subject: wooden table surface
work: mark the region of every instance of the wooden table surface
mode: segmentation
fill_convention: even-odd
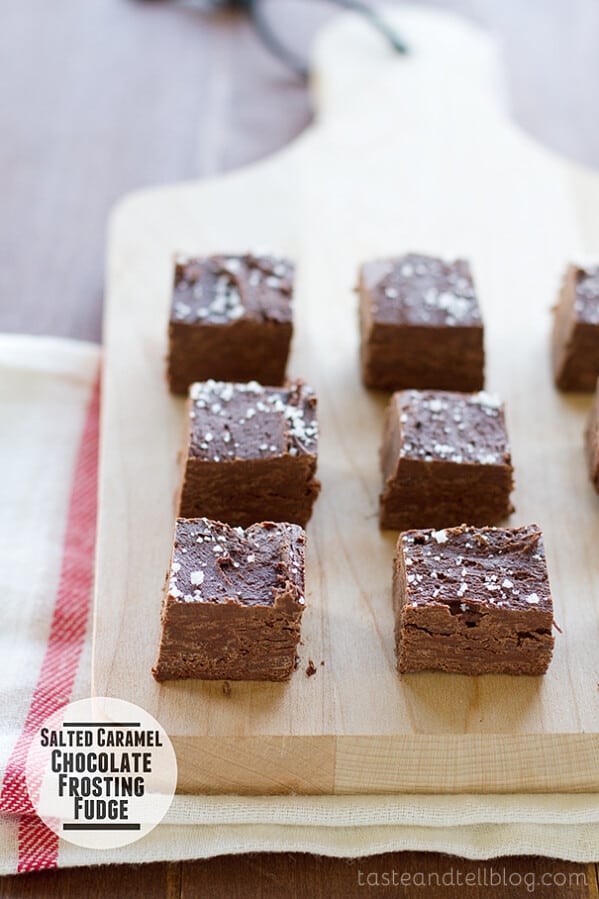
[[[236,167],[272,152],[297,135],[311,120],[310,100],[306,87],[265,51],[242,15],[208,15],[157,0],[2,0],[0,22],[0,330],[100,340],[105,222],[110,206],[125,192],[148,185],[204,176]],[[599,896],[596,867],[538,858],[515,858],[473,862],[432,853],[396,853],[353,861],[298,854],[230,856],[209,861],[57,871],[0,879],[0,897],[197,897],[345,897],[354,895],[441,896]],[[539,139],[579,161],[599,167],[599,4],[594,0],[503,0],[439,0],[433,5],[461,11],[490,28],[503,40],[512,108],[517,119]],[[299,12],[295,2],[287,13],[291,35],[303,47],[316,24],[328,15],[317,3]],[[474,886],[459,886],[470,872]]]

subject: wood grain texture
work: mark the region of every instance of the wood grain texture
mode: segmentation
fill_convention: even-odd
[[[146,3],[135,0],[60,0],[59,4],[27,0],[4,0],[0,16],[0,186],[3,200],[0,221],[0,330],[100,340],[105,224],[110,207],[125,192],[148,185],[207,175],[245,164],[276,150],[298,134],[311,120],[311,103],[307,90],[264,50],[243,16],[209,16],[163,2]],[[541,0],[494,2],[487,0],[431,0],[431,5],[460,12],[487,27],[502,42],[512,107],[518,121],[545,143],[585,163],[599,166],[599,133],[595,112],[599,103],[599,7],[594,0]],[[303,49],[329,11],[326,4],[310,4],[310,15],[296,2],[282,3],[294,43]]]
[[[527,895],[527,886],[534,886],[533,896],[554,899],[557,895],[575,899],[594,896],[596,887],[593,867],[526,857],[503,858],[482,862],[467,861],[433,853],[406,852],[400,855],[388,853],[374,857],[352,860],[329,859],[321,856],[301,856],[285,854],[269,854],[245,857],[238,866],[232,865],[230,859],[214,859],[209,862],[195,862],[184,866],[181,899],[191,899],[196,896],[212,896],[211,885],[216,878],[227,889],[230,899],[245,899],[248,894],[243,885],[243,879],[261,884],[258,895],[263,899],[297,899],[308,896],[312,899],[344,899],[355,896],[379,897],[385,895],[413,898],[421,895],[431,899],[461,899],[465,896],[482,899],[495,895],[510,899]]]
[[[179,899],[182,895],[182,865],[178,863],[159,863],[144,865],[120,865],[78,868],[67,870],[57,870],[0,878],[0,899],[28,899],[34,897],[65,899],[105,899],[109,897],[116,899]],[[217,887],[213,895],[222,896]]]
[[[57,3],[41,3],[36,0],[4,0],[0,14],[0,183],[3,199],[0,221],[0,330],[100,340],[103,283],[103,252],[107,216],[112,205],[126,192],[145,186],[212,174],[252,160],[285,144],[310,121],[310,108],[304,85],[296,81],[261,47],[244,15],[204,14],[168,3],[133,0],[64,0]]]
[[[187,790],[227,790],[264,792],[264,759],[256,748],[266,736],[272,791],[331,791],[330,758],[308,781],[302,763],[301,738],[322,739],[325,759],[335,737],[333,792],[581,790],[599,787],[599,693],[592,627],[599,611],[599,592],[592,548],[599,538],[596,496],[588,487],[580,440],[589,400],[558,396],[552,385],[548,363],[549,312],[566,259],[599,256],[599,226],[592,213],[599,196],[599,180],[543,150],[512,126],[497,100],[498,73],[493,48],[481,33],[454,19],[406,9],[396,19],[415,51],[404,61],[385,51],[379,38],[351,17],[326,34],[316,48],[320,124],[293,146],[265,163],[227,177],[139,193],[121,203],[112,221],[109,258],[94,676],[96,691],[133,700],[154,713],[185,750],[179,753],[181,780]],[[158,607],[172,536],[182,404],[167,393],[162,372],[173,253],[261,247],[292,255],[300,261],[291,375],[305,377],[318,392],[322,434],[319,469],[324,488],[308,530],[307,597],[300,668],[288,685],[238,684],[227,698],[217,684],[186,681],[157,686],[150,676],[159,634]],[[486,326],[488,387],[504,396],[516,470],[515,525],[538,521],[545,533],[559,634],[554,661],[546,678],[469,677],[428,674],[396,676],[389,577],[396,534],[379,532],[376,515],[379,480],[377,457],[385,396],[366,391],[359,382],[354,281],[359,261],[413,249],[472,259]],[[237,770],[230,764],[243,740],[252,756]],[[327,663],[312,679],[303,674],[308,658]],[[204,752],[210,741],[220,741],[221,753]],[[400,127],[388,115],[397,109]]]
[[[0,899],[27,899],[34,896],[58,896],[62,899],[99,899],[109,895],[115,899],[198,899],[246,899],[251,896],[263,899],[343,899],[356,896],[376,897],[390,895],[412,899],[421,895],[429,899],[461,899],[466,895],[475,899],[500,896],[504,899],[518,899],[529,894],[542,899],[596,899],[598,892],[594,866],[530,857],[509,857],[477,862],[435,853],[404,852],[350,860],[295,853],[268,853],[239,856],[228,856],[193,862],[74,869],[0,879]]]

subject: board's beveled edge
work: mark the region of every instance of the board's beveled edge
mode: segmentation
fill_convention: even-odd
[[[179,792],[253,795],[318,794],[344,795],[409,793],[442,794],[550,793],[599,792],[599,734],[461,735],[405,734],[384,736],[356,735],[229,737],[173,737],[179,764]]]
[[[398,792],[435,793],[590,792],[599,791],[599,734],[505,734],[439,735],[433,734],[378,736],[339,736],[337,742],[335,781],[335,793],[389,793]]]
[[[330,794],[334,793],[336,747],[337,739],[334,735],[322,736],[273,736],[251,737],[171,737],[178,759],[178,793],[231,793],[264,795],[303,794]]]

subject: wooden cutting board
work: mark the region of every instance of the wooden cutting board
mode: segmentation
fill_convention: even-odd
[[[599,258],[599,179],[552,155],[515,128],[503,108],[495,49],[485,36],[460,20],[437,13],[404,9],[390,13],[413,50],[408,58],[395,57],[378,36],[352,17],[341,19],[320,38],[316,51],[319,123],[284,152],[246,170],[212,180],[143,191],[121,201],[111,220],[105,334],[100,504],[93,679],[95,692],[135,701],[157,717],[172,735],[179,758],[181,791],[281,793],[572,791],[599,789],[599,557],[599,500],[587,481],[581,438],[590,398],[559,395],[552,387],[548,358],[550,310],[566,260]],[[297,319],[290,374],[307,378],[318,391],[322,435],[319,470],[324,487],[308,530],[307,599],[300,667],[287,685],[235,683],[227,696],[219,683],[186,682],[157,685],[150,674],[158,646],[161,592],[171,544],[183,404],[167,393],[163,371],[173,252],[231,252],[262,248],[288,254],[299,260]],[[487,387],[505,397],[517,479],[513,525],[536,521],[544,528],[559,633],[551,669],[545,678],[469,677],[431,673],[399,677],[395,668],[390,588],[395,536],[377,527],[378,452],[385,396],[366,391],[359,381],[356,300],[352,290],[360,260],[411,250],[468,257],[472,262],[486,326]],[[305,675],[310,658],[318,673]]]

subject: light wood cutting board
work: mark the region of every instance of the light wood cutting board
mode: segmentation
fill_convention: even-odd
[[[411,791],[468,792],[597,790],[599,786],[599,557],[599,500],[588,484],[581,441],[589,398],[560,396],[552,387],[548,358],[549,313],[566,260],[599,258],[599,179],[552,155],[517,130],[503,109],[495,49],[485,36],[456,18],[405,8],[390,14],[413,48],[409,58],[394,57],[380,38],[355,18],[343,18],[323,35],[316,50],[319,123],[287,150],[259,165],[221,178],[143,191],[121,201],[111,222],[105,332],[100,504],[93,680],[95,692],[135,701],[157,717],[172,735],[179,758],[181,791],[339,793]],[[218,683],[185,682],[157,685],[150,674],[158,646],[161,591],[170,553],[183,405],[167,393],[163,371],[173,252],[231,252],[262,248],[288,254],[299,261],[295,338],[289,374],[307,378],[318,391],[322,437],[319,470],[324,487],[308,530],[307,598],[300,666],[288,685],[234,683],[229,697]],[[468,257],[472,262],[486,326],[487,387],[505,397],[517,480],[513,525],[536,521],[544,528],[559,633],[551,669],[545,678],[469,677],[430,673],[399,677],[395,668],[390,588],[395,533],[380,533],[377,523],[378,453],[385,396],[366,391],[359,381],[356,300],[352,290],[360,260],[411,250]],[[318,670],[312,678],[304,673],[310,658]]]

